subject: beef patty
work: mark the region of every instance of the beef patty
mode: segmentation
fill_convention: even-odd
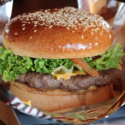
[[[27,83],[30,87],[36,88],[51,89],[60,89],[73,90],[86,89],[93,85],[98,86],[103,86],[107,84],[112,83],[118,78],[119,78],[121,74],[121,70],[115,69],[107,69],[109,70],[104,70],[99,72],[99,77],[93,77],[87,74],[88,75],[81,75],[71,76],[70,79],[65,80],[63,79],[57,80],[53,75],[47,74],[41,74],[34,72],[30,72],[26,74],[21,74],[23,75],[19,76],[18,81],[23,83]]]

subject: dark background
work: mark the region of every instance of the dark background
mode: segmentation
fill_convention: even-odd
[[[14,1],[13,4],[13,8],[12,15],[11,19],[12,18],[20,14],[34,11],[41,9],[46,9],[57,8],[61,8],[67,6],[71,6],[77,8],[78,8],[77,0],[12,0]],[[125,0],[116,0],[118,1],[125,2]]]
[[[61,8],[67,6],[71,6],[76,8],[78,7],[77,2],[77,0],[14,0],[13,5],[12,17],[10,18],[12,18],[20,14],[34,11],[41,9],[46,9],[57,8]]]

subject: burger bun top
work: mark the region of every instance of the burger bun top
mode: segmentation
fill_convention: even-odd
[[[16,17],[6,24],[2,34],[3,44],[5,48],[5,49],[9,49],[12,50],[13,54],[22,56],[26,56],[36,58],[55,58],[53,59],[60,58],[78,58],[94,56],[102,54],[108,51],[112,43],[113,38],[112,35],[112,31],[109,25],[101,16],[94,14],[89,13],[85,11],[76,9],[71,7],[67,7],[59,9],[54,9],[42,10],[31,13],[23,14]]]

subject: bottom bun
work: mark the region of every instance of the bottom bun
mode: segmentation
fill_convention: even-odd
[[[99,102],[108,100],[119,95],[120,94],[118,91],[114,91],[113,89],[113,85],[111,84],[102,87],[98,87],[92,86],[85,90],[70,91],[58,89],[54,90],[49,90],[32,88],[27,85],[28,84],[23,84],[19,82],[16,81],[11,83],[10,89],[12,93],[23,101],[26,101],[31,100],[31,105],[36,107],[37,108],[41,108],[39,109],[50,111],[55,111],[70,108],[78,106],[86,105]]]

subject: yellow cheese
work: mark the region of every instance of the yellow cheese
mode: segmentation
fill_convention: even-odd
[[[121,64],[120,63],[116,64],[118,65],[120,70],[122,70]]]
[[[87,74],[81,71],[74,71],[73,73],[69,73],[59,74],[54,74],[52,75],[58,79],[56,80],[60,80],[61,78],[66,79],[68,79],[72,76],[81,75],[85,75]]]
[[[24,104],[32,106],[31,105],[31,100],[27,101],[22,101]]]
[[[60,74],[62,73],[58,74],[56,74],[56,73],[52,75],[58,79],[56,80],[60,80],[61,78],[66,79],[68,79],[72,76],[81,75],[85,75],[87,74],[81,71],[73,71],[73,73],[68,73]],[[120,70],[122,70],[122,68],[120,64],[118,62],[117,66],[118,65]]]

